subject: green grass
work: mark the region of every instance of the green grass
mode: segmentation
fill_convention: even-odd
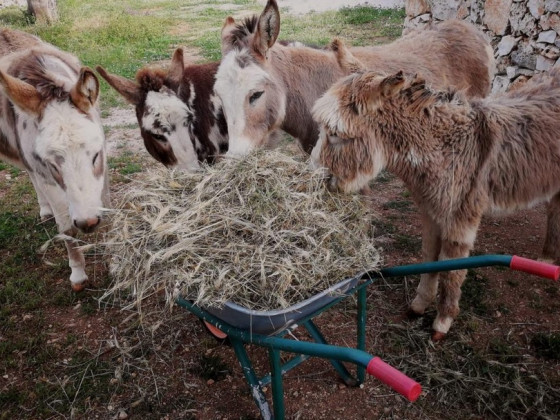
[[[108,160],[108,165],[110,169],[116,169],[120,175],[125,176],[140,172],[143,170],[141,159],[139,156],[135,155],[131,152],[123,152],[117,157],[110,157]]]
[[[85,65],[92,67],[100,65],[112,72],[132,79],[137,70],[145,64],[161,60],[168,60],[177,46],[185,46],[201,56],[203,61],[220,60],[220,29],[226,17],[240,10],[249,10],[259,13],[262,7],[254,0],[217,1],[143,0],[99,0],[94,2],[82,0],[58,0],[60,20],[52,25],[34,25],[28,14],[17,8],[0,9],[0,24],[33,33],[62,49],[78,56]],[[280,39],[295,39],[308,44],[324,45],[336,36],[344,38],[351,45],[364,45],[392,39],[400,35],[404,16],[404,10],[378,10],[366,7],[354,9],[345,9],[339,12],[330,12],[299,17],[294,17],[282,14]],[[123,101],[116,92],[102,82],[102,103],[104,108],[125,105]]]

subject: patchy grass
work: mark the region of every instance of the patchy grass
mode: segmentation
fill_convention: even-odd
[[[98,298],[110,281],[107,268],[99,255],[86,256],[95,283],[79,296],[69,290],[66,250],[57,242],[41,255],[36,250],[57,232],[52,223],[40,223],[34,190],[24,172],[0,162],[0,391],[0,420],[31,418],[134,418],[256,418],[256,410],[232,350],[218,346],[194,318],[178,310],[149,331],[141,328],[136,314],[117,310],[126,301],[126,295],[100,309]],[[290,414],[291,388],[299,386],[299,409],[306,415],[305,403],[330,404],[328,393],[347,404],[350,399],[371,409],[370,417],[419,418],[469,418],[556,418],[560,417],[559,338],[558,323],[537,327],[532,321],[554,309],[559,287],[555,285],[544,286],[542,296],[525,291],[525,279],[503,276],[504,289],[499,289],[477,271],[471,269],[463,288],[462,311],[445,341],[434,345],[429,338],[429,329],[435,315],[433,306],[417,321],[403,321],[401,316],[415,289],[397,279],[368,288],[368,349],[422,383],[425,392],[415,404],[405,402],[376,381],[369,379],[364,390],[339,390],[333,373],[317,377],[323,369],[301,367],[288,375],[286,394]],[[59,0],[61,21],[51,26],[36,26],[23,10],[13,7],[0,9],[0,23],[4,26],[23,29],[77,55],[88,66],[102,65],[112,72],[132,78],[139,67],[150,62],[168,59],[179,44],[206,60],[220,59],[219,30],[227,14],[238,18],[248,11],[259,12],[262,7],[253,0],[134,0],[110,1]],[[322,47],[337,35],[353,46],[386,43],[401,34],[403,11],[377,11],[367,7],[296,17],[282,13],[280,39],[292,39]],[[420,255],[420,240],[403,233],[409,222],[400,215],[375,221],[377,235],[388,234],[397,242],[386,248],[387,259],[401,261]],[[112,186],[120,188],[152,158],[122,152],[120,158],[110,158]],[[322,315],[329,320],[325,333],[340,332],[343,345],[351,345],[355,337],[347,328],[355,313],[345,308],[351,304],[346,301],[342,307]],[[528,327],[503,320],[515,316],[520,293],[528,305]],[[125,103],[102,81],[103,116],[108,116],[108,108]],[[393,213],[417,211],[407,204],[410,195],[399,192],[390,198]],[[396,177],[383,171],[374,183],[390,184]],[[493,302],[499,292],[513,297],[507,304]],[[265,353],[256,363],[266,369],[268,361]],[[501,319],[493,318],[494,309],[502,313]],[[208,378],[217,381],[211,388]]]
[[[487,316],[490,312],[490,306],[488,302],[488,280],[484,277],[476,273],[476,271],[471,269],[472,270],[468,270],[466,278],[462,286],[461,305],[464,308],[468,308],[468,310],[479,316]]]
[[[136,155],[129,151],[124,151],[117,157],[110,157],[108,160],[108,164],[109,168],[114,170],[123,177],[119,178],[117,182],[128,182],[126,176],[143,171],[142,159],[140,156]]]

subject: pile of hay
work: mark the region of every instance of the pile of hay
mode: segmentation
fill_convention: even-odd
[[[311,171],[307,164],[276,151],[260,151],[241,160],[225,159],[199,173],[190,174],[162,169],[151,171],[141,180],[131,183],[112,219],[113,227],[104,243],[105,251],[112,257],[111,272],[114,281],[104,297],[125,291],[134,295],[133,304],[139,306],[143,298],[157,291],[166,290],[169,302],[177,292],[203,306],[219,306],[229,300],[251,309],[266,310],[285,308],[307,298],[344,279],[365,270],[375,269],[379,265],[380,255],[373,243],[371,211],[360,196],[332,194],[326,190],[323,171]]]

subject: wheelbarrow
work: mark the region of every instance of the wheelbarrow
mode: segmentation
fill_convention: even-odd
[[[391,267],[362,273],[342,281],[326,290],[288,308],[280,310],[262,311],[250,310],[231,302],[220,308],[207,307],[202,308],[179,296],[177,302],[203,321],[210,332],[218,338],[228,339],[234,350],[250,388],[254,400],[264,419],[284,419],[285,412],[283,386],[283,375],[312,356],[328,359],[345,384],[356,387],[363,383],[366,372],[387,385],[413,403],[421,394],[421,385],[379,358],[366,352],[365,334],[366,320],[366,287],[379,278],[398,277],[427,273],[492,266],[504,266],[557,281],[560,275],[560,267],[550,264],[510,255],[483,255],[463,258]],[[357,297],[357,346],[352,348],[330,345],[312,319],[354,293]],[[259,379],[244,348],[247,343],[268,349],[270,366],[270,373]],[[298,325],[304,326],[314,341],[307,342],[284,337]],[[271,384],[273,408],[272,412],[263,391],[263,387]],[[280,356],[281,351],[293,353],[294,357],[282,364]],[[348,362],[356,365],[355,375],[351,374],[342,362]]]

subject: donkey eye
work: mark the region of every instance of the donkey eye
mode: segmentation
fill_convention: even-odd
[[[250,104],[253,104],[257,99],[261,97],[264,92],[265,91],[259,91],[252,94],[249,99]]]
[[[159,134],[151,133],[152,137],[158,141],[163,142],[167,142],[167,140],[164,135]]]
[[[97,152],[93,158],[92,163],[94,166],[99,155],[99,151],[98,154]]]

